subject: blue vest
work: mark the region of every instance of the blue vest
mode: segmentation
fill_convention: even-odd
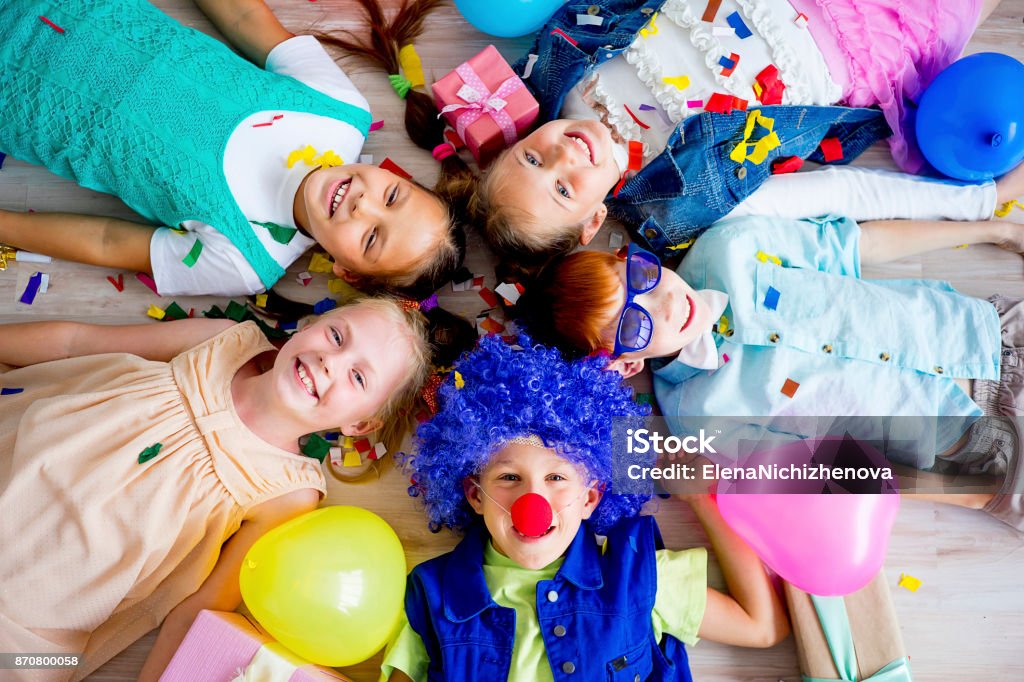
[[[589,523],[585,521],[565,554],[564,562],[553,580],[537,582],[537,613],[548,658],[555,682],[602,680],[636,680],[692,682],[684,643],[666,634],[660,643],[655,642],[651,617],[657,590],[656,550],[663,547],[654,517],[644,516],[621,521],[608,534],[607,550],[601,553]],[[507,680],[510,671],[515,632],[515,610],[494,603],[486,584],[482,563],[488,535],[482,524],[476,524],[453,551],[418,565],[410,575],[405,602],[408,621],[421,638],[430,658],[428,680]]]
[[[0,3],[0,150],[24,161],[38,164],[89,189],[113,194],[149,220],[175,227],[186,220],[198,220],[219,229],[240,250],[268,289],[285,272],[262,245],[231,194],[223,169],[224,151],[231,133],[247,116],[260,111],[292,111],[313,113],[346,121],[366,135],[370,121],[369,112],[319,93],[291,78],[275,75],[244,61],[215,39],[178,23],[143,0],[122,0],[104,3],[93,0],[24,0]],[[64,30],[62,34],[40,19],[42,15]]]
[[[776,119],[774,127],[781,142],[761,164],[735,163],[728,156],[742,139],[747,116],[739,110],[731,114],[705,113],[684,120],[671,135],[665,150],[625,183],[617,196],[605,199],[611,216],[626,224],[640,241],[663,256],[679,254],[666,249],[699,234],[749,196],[770,176],[772,160],[795,155],[821,164],[824,160],[817,148],[823,138],[838,137],[845,155],[839,163],[848,163],[874,143],[892,134],[879,110],[813,106],[755,106],[764,116]],[[596,0],[591,4],[565,4],[538,33],[530,52],[539,56],[528,79],[523,79],[540,103],[542,121],[557,118],[567,93],[596,66],[624,52],[665,0]],[[588,13],[592,6],[604,20],[600,26],[577,24],[576,15]],[[524,56],[513,68],[522,75],[528,59]],[[755,142],[768,132],[757,127],[749,142]],[[575,45],[553,31],[557,28],[576,41]]]

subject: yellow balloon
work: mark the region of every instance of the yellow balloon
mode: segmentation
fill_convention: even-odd
[[[364,509],[348,506],[330,506],[300,516],[272,530],[254,543],[243,561],[240,577],[241,592],[248,609],[269,634],[290,650],[314,663],[330,666],[346,666],[364,661],[380,650],[394,630],[404,604],[406,569],[404,551],[396,534],[382,518]]]

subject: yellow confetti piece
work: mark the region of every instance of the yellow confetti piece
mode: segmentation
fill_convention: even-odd
[[[659,30],[655,23],[658,15],[656,11],[652,16],[649,22],[645,28],[641,29],[640,33],[642,37],[646,38],[653,35],[657,34]]]
[[[673,86],[680,90],[684,90],[690,86],[690,80],[688,76],[682,75],[683,76],[669,77],[663,77],[662,81],[669,85]]]
[[[454,374],[454,380],[456,389],[460,390],[464,388],[465,382],[461,374],[457,370]]]
[[[183,228],[167,228],[171,231],[175,233],[180,236],[184,236],[184,235],[188,234],[189,231]]]
[[[718,333],[725,334],[728,330],[730,325],[729,320],[725,315],[722,315],[718,323]]]
[[[756,165],[762,164],[767,157],[768,152],[778,147],[781,143],[777,135],[774,131],[774,119],[762,116],[760,110],[753,110],[748,113],[745,124],[743,140],[737,144],[730,154],[730,159],[740,164],[747,160]],[[767,130],[769,134],[754,143],[749,143],[748,141],[754,130],[756,124]]]
[[[767,157],[768,152],[780,146],[781,143],[776,132],[772,132],[757,142],[754,146],[753,152],[747,156],[747,160],[756,165],[763,163]]]
[[[332,150],[327,150],[320,156],[313,158],[311,163],[307,165],[320,165],[322,169],[344,165],[344,161]]]
[[[670,250],[676,251],[683,250],[690,248],[695,242],[695,238],[691,238],[677,245],[674,245],[667,247],[669,251]]]
[[[298,149],[291,152],[287,158],[287,168],[291,168],[300,161],[302,161],[307,165],[314,165],[313,160],[317,153],[316,149],[310,145],[306,145],[304,148]]]
[[[968,244],[961,244],[954,247],[952,248],[957,249],[964,249],[968,247],[970,245]]]
[[[1015,207],[1024,210],[1024,205],[1016,200],[1012,200],[1003,204],[993,212],[995,216],[1001,218],[1006,218]]]
[[[912,592],[916,592],[922,585],[922,581],[908,574],[901,573],[898,585]]]
[[[314,252],[311,258],[307,271],[313,273],[329,273],[333,271],[334,262],[326,255],[319,252]]]
[[[770,262],[778,266],[782,265],[781,259],[778,257],[764,252],[759,250],[756,254],[756,257],[760,262],[765,263]]]
[[[264,308],[266,307],[268,298],[268,294],[256,294],[256,303],[257,307]]]
[[[764,89],[756,81],[753,85],[753,89],[755,93],[755,97],[759,100]]]
[[[165,311],[156,306],[151,304],[147,311],[147,315],[152,318],[158,320],[163,320],[165,316]]]
[[[412,87],[417,87],[425,85],[425,78],[420,58],[412,44],[408,44],[400,48],[399,55],[399,64],[406,78],[410,83]]]
[[[343,462],[343,467],[354,467],[359,466],[363,463],[358,452],[354,450],[347,450],[344,455]]]
[[[354,440],[352,436],[345,436],[342,443],[342,448],[350,449],[354,447]]]

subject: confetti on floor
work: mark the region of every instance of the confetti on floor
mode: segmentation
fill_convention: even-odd
[[[898,585],[912,592],[916,592],[920,588],[922,584],[921,580],[905,573],[901,573]]]

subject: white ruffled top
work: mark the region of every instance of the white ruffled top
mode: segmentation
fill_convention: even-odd
[[[645,163],[662,151],[676,125],[689,116],[703,112],[703,108],[687,102],[707,101],[714,92],[728,94],[747,100],[751,109],[759,105],[753,89],[756,75],[769,65],[775,65],[786,88],[781,103],[825,105],[838,103],[844,89],[832,79],[822,54],[809,31],[795,21],[797,14],[787,0],[723,0],[713,23],[701,21],[707,0],[667,0],[655,17],[653,31],[649,25],[622,54],[600,65],[569,92],[561,115],[572,118],[596,113],[620,142],[637,141],[643,142]],[[753,35],[743,39],[722,29],[730,28],[726,18],[736,11]],[[722,75],[721,57],[730,58],[733,52],[741,57],[731,76]],[[662,78],[689,77],[690,85],[682,90]],[[626,111],[626,106],[649,128],[645,129]],[[654,110],[641,109],[641,105],[652,106]]]

